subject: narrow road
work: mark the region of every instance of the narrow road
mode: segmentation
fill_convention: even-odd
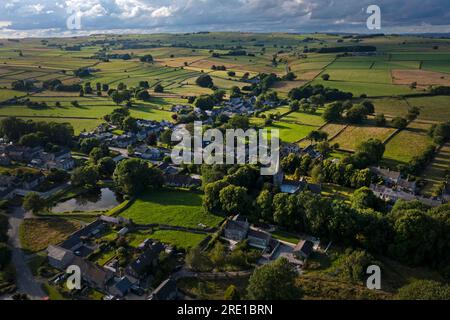
[[[16,207],[10,215],[9,223],[11,228],[8,230],[9,242],[12,249],[12,262],[16,272],[16,276],[17,292],[27,294],[31,299],[36,300],[42,299],[47,296],[31,272],[26,262],[26,256],[21,248],[19,234],[19,227],[26,215],[25,210],[21,207]]]

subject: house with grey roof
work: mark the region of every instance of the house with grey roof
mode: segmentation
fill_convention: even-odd
[[[51,266],[59,270],[64,270],[71,264],[75,257],[75,255],[70,250],[54,245],[49,245],[47,249],[47,251],[48,261]]]
[[[175,280],[174,280],[170,278],[162,282],[151,294],[148,300],[176,300],[177,296],[178,296],[178,292]]]
[[[224,229],[224,237],[228,239],[236,241],[240,241],[244,240],[247,236],[249,229],[250,225],[248,221],[244,218],[240,217],[240,215],[236,215],[232,219],[228,220]]]

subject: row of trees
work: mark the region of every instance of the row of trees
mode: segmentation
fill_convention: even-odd
[[[349,205],[342,201],[326,198],[307,192],[292,194],[280,193],[270,184],[258,175],[258,170],[250,165],[234,169],[228,169],[218,166],[206,166],[201,170],[204,175],[204,195],[203,205],[208,212],[231,214],[241,213],[252,219],[275,223],[289,230],[303,232],[349,246],[361,247],[372,253],[386,253],[392,258],[411,265],[431,265],[450,277],[450,270],[446,270],[450,260],[450,242],[448,236],[450,232],[450,205],[446,204],[436,208],[429,209],[418,201],[408,202],[398,201],[389,214],[382,213],[385,209],[384,203],[378,200],[368,188],[359,189],[353,196]],[[359,171],[362,181],[369,181],[370,172],[366,169]],[[345,169],[345,167],[337,167],[336,171]]]
[[[351,123],[359,123],[366,119],[368,115],[374,113],[375,109],[373,103],[370,101],[364,101],[360,104],[354,105],[349,101],[344,103],[340,102],[336,102],[329,105],[325,108],[323,115],[324,120],[336,122],[337,121],[345,120]],[[345,111],[345,117],[343,116]]]
[[[4,137],[13,142],[20,142],[25,145],[30,146],[42,145],[49,143],[64,146],[70,146],[72,143],[72,138],[74,134],[74,128],[68,123],[45,122],[25,121],[25,120],[13,117],[9,117],[1,120],[0,123],[0,136]]]
[[[311,97],[319,94],[323,96],[326,102],[327,101],[348,100],[352,98],[354,94],[347,92],[343,92],[337,89],[326,88],[322,85],[308,85],[306,86],[292,89],[288,94],[288,97],[293,100],[309,99]]]

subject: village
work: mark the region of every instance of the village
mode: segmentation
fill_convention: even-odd
[[[444,296],[448,292],[449,266],[450,144],[448,54],[449,40],[441,37],[388,34],[207,32],[142,34],[117,33],[55,38],[0,39],[0,300],[265,300],[402,300]],[[161,15],[177,14],[168,8]]]

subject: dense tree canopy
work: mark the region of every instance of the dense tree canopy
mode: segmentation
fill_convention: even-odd
[[[139,159],[127,159],[119,162],[114,172],[113,177],[116,186],[119,191],[125,194],[132,195],[138,194],[149,187],[158,187],[162,185],[163,180],[161,171],[157,168],[149,167],[148,163]]]
[[[300,299],[302,295],[302,291],[296,284],[297,273],[287,259],[283,258],[280,258],[275,261],[257,268],[250,278],[247,290],[248,298],[254,300],[287,300]]]

